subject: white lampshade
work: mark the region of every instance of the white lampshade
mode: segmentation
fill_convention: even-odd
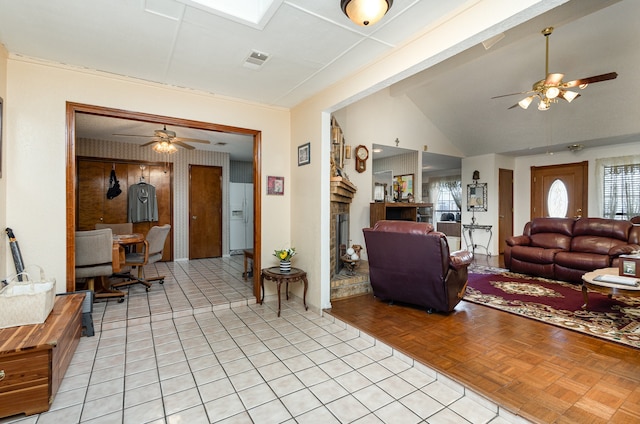
[[[530,96],[523,99],[519,102],[518,103],[519,106],[524,109],[527,109],[531,103],[533,99],[533,96]]]
[[[571,91],[564,91],[563,96],[563,98],[569,102],[570,102],[580,95],[579,94],[575,92]]]
[[[166,153],[168,154],[177,152],[177,148],[172,144],[167,141],[164,140],[157,143],[153,146],[153,150],[159,153]]]
[[[545,95],[546,97],[550,99],[555,99],[560,93],[560,91],[558,87],[550,87],[546,90]]]
[[[351,20],[358,25],[363,26],[374,24],[380,20],[387,12],[393,4],[393,0],[341,0],[341,7],[343,11],[347,16]]]
[[[543,111],[548,110],[550,105],[549,104],[549,103],[541,99],[538,105],[538,110]]]

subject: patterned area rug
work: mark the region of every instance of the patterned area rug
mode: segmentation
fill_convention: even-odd
[[[464,300],[498,309],[590,335],[634,347],[640,349],[640,297],[615,296],[611,300],[605,295],[590,291],[587,311],[581,308],[584,302],[580,285],[573,284],[509,272],[508,270],[474,266],[469,273],[469,282]]]

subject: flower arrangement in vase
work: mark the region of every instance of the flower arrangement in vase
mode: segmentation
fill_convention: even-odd
[[[284,273],[290,272],[291,268],[291,259],[296,253],[295,248],[285,248],[287,249],[274,250],[274,256],[278,258],[280,262],[280,271]]]

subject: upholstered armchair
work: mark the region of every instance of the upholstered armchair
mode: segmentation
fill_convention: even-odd
[[[104,229],[85,231],[79,231],[75,233],[75,273],[76,279],[85,279],[87,283],[87,289],[91,290],[94,294],[94,298],[120,298],[120,302],[124,300],[124,293],[119,291],[110,290],[107,279],[113,272],[112,262],[113,258],[112,248],[113,246],[113,237],[111,228]],[[95,279],[100,279],[100,284],[95,284]]]
[[[385,301],[396,301],[421,306],[431,312],[436,311],[451,312],[464,296],[467,284],[468,268],[473,258],[472,254],[465,250],[450,253],[447,240],[444,234],[433,230],[432,224],[406,221],[384,221],[377,221],[375,227],[363,229],[369,261],[370,281],[374,296]]]
[[[113,223],[109,224],[105,223],[95,223],[95,229],[99,229],[110,228],[114,235],[125,235],[133,233],[133,223]]]
[[[163,285],[165,276],[159,276],[151,278],[145,278],[144,273],[144,266],[161,260],[163,255],[163,250],[165,242],[171,228],[170,224],[166,224],[161,226],[153,226],[146,235],[141,251],[129,252],[125,254],[125,261],[124,266],[127,267],[137,268],[137,278],[130,273],[118,276],[125,276],[125,281],[119,282],[112,285],[116,287],[128,286],[134,284],[141,284],[145,286],[148,292],[152,281],[159,281]]]

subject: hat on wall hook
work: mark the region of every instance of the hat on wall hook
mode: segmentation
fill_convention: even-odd
[[[396,138],[395,141],[396,148],[398,146],[400,141],[398,140],[400,139]]]

